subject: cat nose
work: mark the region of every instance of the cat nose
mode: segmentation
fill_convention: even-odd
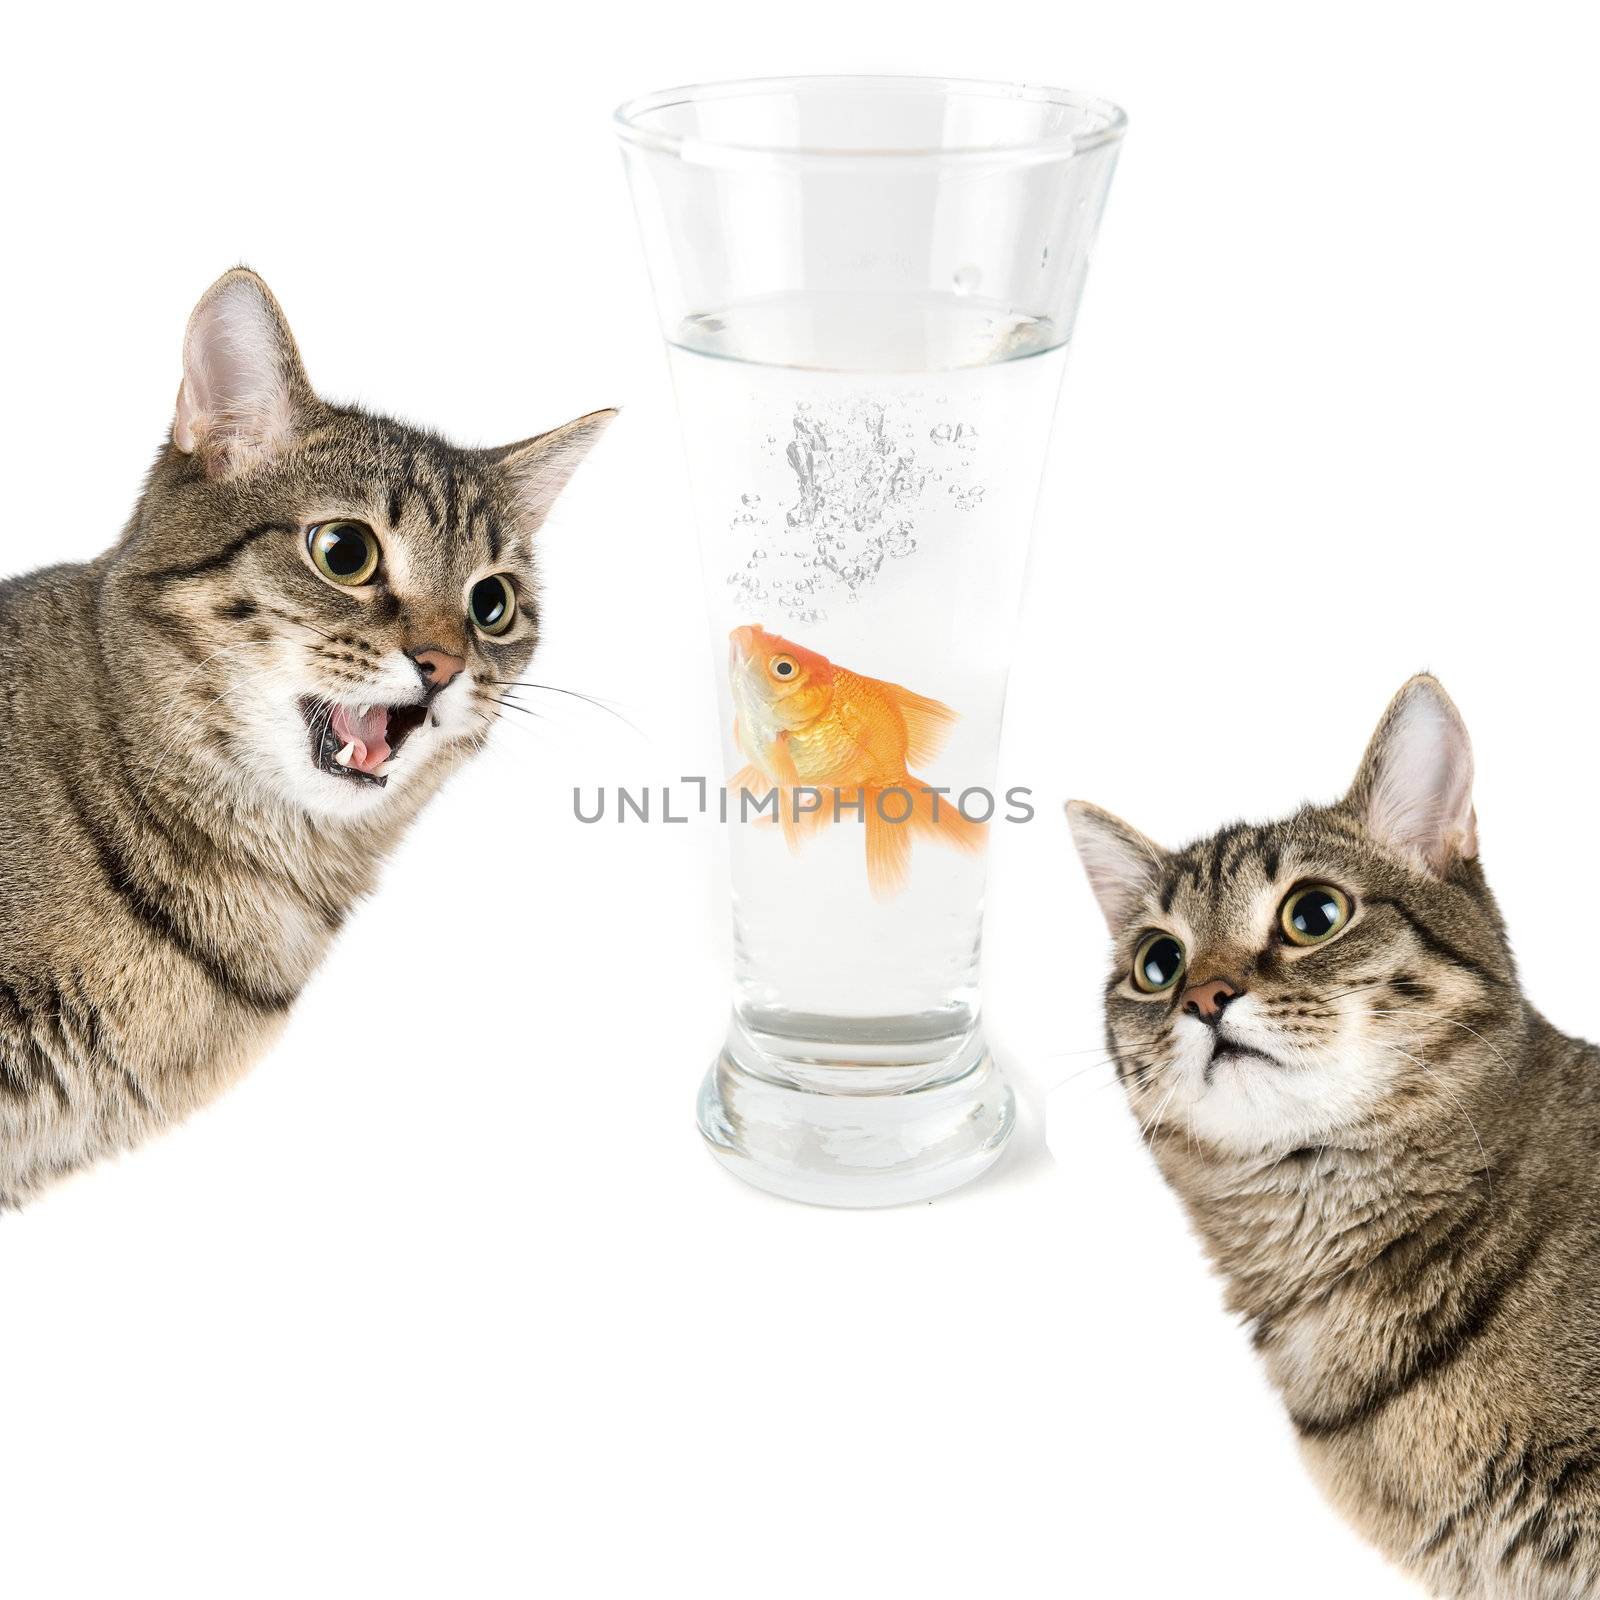
[[[431,689],[441,689],[446,686],[465,669],[466,663],[463,658],[432,647],[406,652],[416,664],[426,686]]]
[[[1181,1010],[1211,1025],[1218,1023],[1226,1006],[1244,991],[1225,979],[1214,979],[1191,987],[1181,996]]]

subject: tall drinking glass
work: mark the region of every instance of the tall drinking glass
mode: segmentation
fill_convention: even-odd
[[[732,859],[736,972],[730,1031],[699,1095],[699,1126],[714,1155],[751,1184],[809,1202],[863,1207],[927,1198],[971,1179],[997,1159],[1014,1124],[1014,1102],[980,1032],[978,979],[987,833],[1021,805],[994,791],[1001,714],[1034,508],[1073,321],[1126,119],[1109,103],[1047,88],[941,80],[839,77],[740,82],[666,91],[623,105],[616,117],[669,354],[687,451],[718,675]]]

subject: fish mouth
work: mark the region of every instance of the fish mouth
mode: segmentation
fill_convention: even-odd
[[[336,779],[384,788],[402,747],[428,717],[427,701],[387,705],[334,703],[312,695],[299,700],[299,709],[308,731],[310,760],[316,769]]]
[[[730,631],[730,648],[734,662],[741,662],[749,660],[756,650],[759,630],[753,625],[741,625]]]

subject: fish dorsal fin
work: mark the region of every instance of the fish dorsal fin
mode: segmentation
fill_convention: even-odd
[[[932,759],[942,747],[958,717],[957,713],[941,702],[914,693],[898,685],[886,685],[904,721],[907,734],[907,760],[909,765],[919,765]]]

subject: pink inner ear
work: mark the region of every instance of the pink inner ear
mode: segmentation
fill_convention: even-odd
[[[1092,890],[1113,933],[1119,932],[1153,884],[1157,869],[1157,849],[1109,816],[1077,801],[1068,805],[1069,825]]]
[[[1400,851],[1420,857],[1431,869],[1440,870],[1455,858],[1469,858],[1476,853],[1476,830],[1471,798],[1473,769],[1470,742],[1455,708],[1424,684],[1413,688],[1396,714],[1379,755],[1367,807],[1367,826],[1374,837]]]
[[[187,454],[193,454],[199,445],[195,427],[199,409],[192,397],[187,376],[180,384],[177,398],[173,437],[176,448]]]
[[[533,522],[542,519],[617,413],[608,408],[582,417],[499,454],[500,464],[510,473],[526,516]]]
[[[296,359],[273,309],[256,279],[243,275],[225,280],[209,292],[191,316],[184,347],[184,377],[178,397],[173,434],[175,446],[189,454],[201,449],[229,465],[243,465],[278,452],[292,439],[294,423],[293,367]]]

